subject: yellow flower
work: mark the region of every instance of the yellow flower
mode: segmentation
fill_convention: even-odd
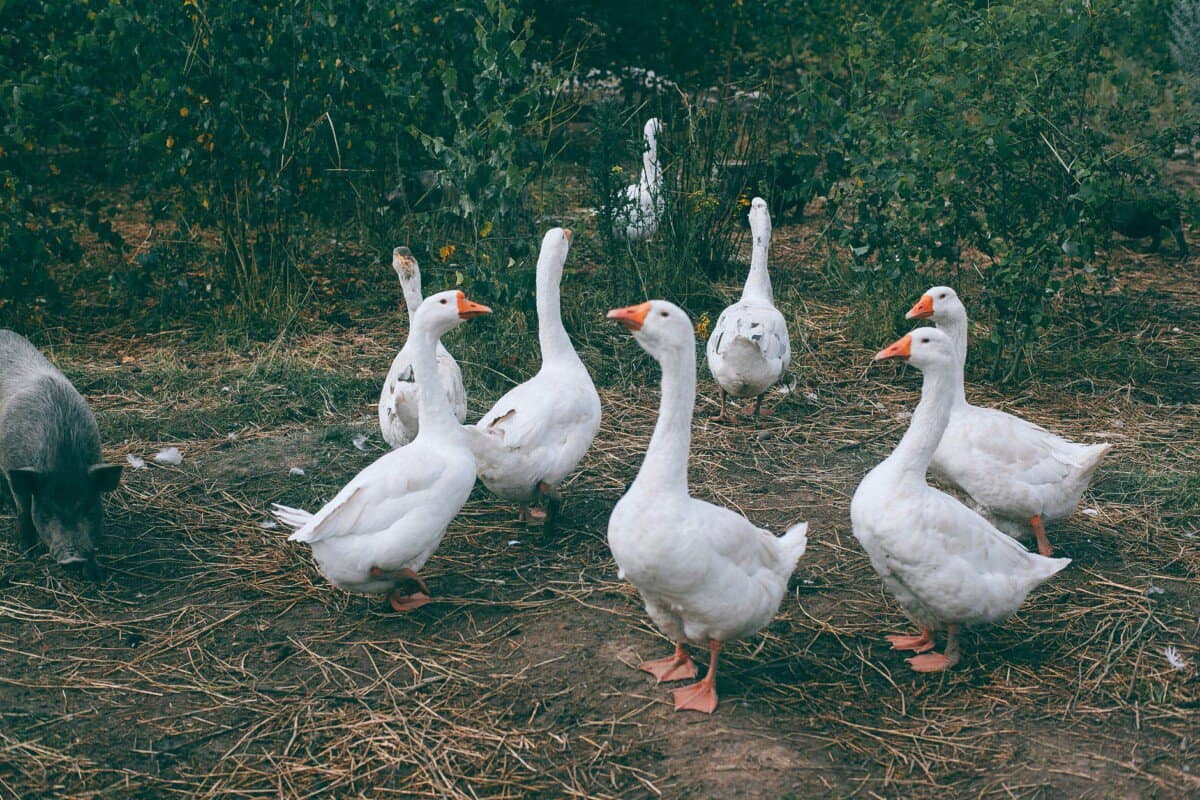
[[[180,117],[184,118],[188,117],[190,112],[187,107],[181,107],[179,110]]]
[[[711,319],[707,313],[702,313],[696,325],[696,331],[699,338],[707,338],[710,329]]]
[[[166,141],[166,147],[168,150],[174,148],[175,140],[173,136],[167,136]]]
[[[485,238],[489,235],[493,228],[492,222],[488,221],[481,226],[479,234],[481,238]]]
[[[443,263],[448,262],[455,252],[455,245],[451,244],[446,244],[439,249],[439,257]]]
[[[743,208],[749,207],[751,204],[750,200],[744,195],[740,195],[737,200],[738,205]]]

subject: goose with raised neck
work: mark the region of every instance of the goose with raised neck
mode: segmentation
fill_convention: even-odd
[[[608,316],[631,330],[638,343],[661,364],[662,376],[659,414],[647,451],[635,480],[613,510],[608,524],[608,541],[621,576],[635,585],[654,624],[675,643],[674,654],[639,666],[661,682],[695,678],[697,668],[684,647],[689,643],[706,646],[710,652],[709,669],[703,680],[673,692],[675,709],[711,713],[717,706],[716,676],[719,653],[724,643],[752,636],[769,622],[780,606],[789,578],[807,545],[807,523],[795,524],[779,538],[733,511],[689,496],[687,472],[696,381],[695,334],[690,320],[682,309],[666,301],[656,300],[608,312]]]
[[[400,447],[412,441],[419,429],[419,399],[421,394],[417,388],[413,366],[413,347],[407,339],[404,346],[395,356],[383,384],[378,405],[378,413],[381,435],[392,448]],[[458,364],[438,339],[436,343],[436,371],[443,387],[444,394],[458,422],[462,423],[466,417],[466,398],[461,371]],[[392,265],[402,287],[410,323],[409,340],[412,335],[412,321],[422,301],[421,277],[417,261],[407,247],[398,247],[393,250]]]
[[[928,485],[925,474],[948,424],[954,405],[954,386],[961,370],[954,344],[945,333],[933,328],[919,328],[876,354],[875,360],[903,358],[923,372],[922,392],[908,429],[893,452],[864,477],[850,502],[853,533],[870,558],[871,563],[904,612],[921,629],[918,635],[888,635],[893,648],[918,653],[907,661],[916,672],[933,672],[947,669],[959,661],[959,627],[999,623],[1015,613],[1030,591],[1070,564],[1070,559],[1054,559],[1030,553],[976,512],[954,498]],[[932,653],[935,632],[946,631],[946,652]]]
[[[740,300],[723,310],[706,344],[707,365],[718,385],[720,394],[720,410],[715,419],[719,421],[734,421],[726,408],[729,395],[740,399],[755,398],[754,405],[742,411],[746,415],[769,414],[771,410],[763,406],[763,397],[780,379],[791,361],[790,341],[785,319],[775,306],[768,268],[768,254],[772,231],[770,216],[765,200],[757,197],[752,200],[749,218],[752,235],[752,251],[749,271]]]
[[[1045,524],[1068,518],[1074,512],[1103,457],[1112,448],[1107,442],[1087,445],[1070,441],[1007,412],[971,405],[966,398],[963,371],[967,354],[968,320],[966,309],[953,288],[937,285],[926,292],[905,316],[911,319],[932,319],[954,344],[959,367],[954,384],[954,403],[947,428],[929,465],[933,474],[968,494],[986,517],[1014,538],[1035,538],[1041,555],[1052,555],[1053,549],[1045,532]]]
[[[468,432],[478,464],[479,478],[492,493],[519,506],[521,522],[543,522],[549,531],[553,526],[562,501],[558,486],[577,466],[591,445],[600,424],[600,400],[588,371],[574,349],[561,319],[560,283],[571,240],[571,231],[556,227],[544,235],[537,265],[536,294],[541,367],[532,378],[508,391]],[[531,506],[544,502],[545,510]]]
[[[465,320],[491,311],[467,299],[463,292],[451,290],[425,298],[414,314],[409,338],[419,400],[419,431],[411,442],[380,457],[357,474],[334,498],[315,513],[277,504],[271,509],[276,518],[294,530],[289,540],[309,543],[320,571],[332,584],[353,592],[387,593],[391,608],[402,613],[429,603],[429,589],[418,572],[439,545],[448,526],[467,500],[475,480],[475,461],[462,428],[453,414],[438,375],[436,347],[439,337]]]
[[[658,137],[663,124],[656,118],[651,118],[644,123],[643,134],[645,145],[642,156],[642,168],[637,182],[625,187],[623,211],[617,218],[617,231],[631,241],[636,241],[653,236],[657,231],[665,205],[662,193],[662,176],[658,153]]]

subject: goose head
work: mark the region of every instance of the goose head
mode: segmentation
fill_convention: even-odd
[[[424,327],[431,331],[436,337],[440,337],[466,320],[492,312],[489,307],[470,301],[461,290],[448,290],[428,296],[418,308],[413,321],[414,326]]]
[[[930,369],[952,369],[957,363],[957,353],[952,340],[940,329],[929,327],[921,327],[912,331],[876,354],[874,360],[901,358],[924,372]]]
[[[568,254],[573,233],[568,229],[557,227],[548,231],[543,238],[537,264],[538,275],[555,276],[560,276]]]
[[[769,212],[766,202],[760,197],[756,197],[752,200],[749,215],[749,221],[755,246],[761,247],[769,245],[772,231],[772,226]]]
[[[946,286],[936,286],[926,291],[918,301],[906,314],[906,319],[931,319],[936,323],[942,323],[966,320],[966,310],[954,290]]]
[[[402,246],[393,249],[392,266],[403,286],[415,285],[418,291],[420,290],[420,275],[417,262],[409,248]]]
[[[679,353],[695,347],[695,332],[689,317],[681,308],[669,302],[661,300],[651,300],[634,306],[610,310],[606,316],[620,323],[630,330],[637,341],[647,352],[661,362],[667,359],[675,360]]]
[[[392,266],[399,279],[409,313],[413,314],[419,306],[422,300],[421,277],[416,259],[407,247],[401,246],[393,249]]]

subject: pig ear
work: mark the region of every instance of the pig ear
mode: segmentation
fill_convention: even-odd
[[[89,467],[89,474],[99,492],[110,492],[117,488],[122,472],[122,466],[99,463]]]
[[[7,471],[7,477],[14,494],[19,497],[30,497],[36,492],[41,476],[39,472],[30,468],[18,468]]]

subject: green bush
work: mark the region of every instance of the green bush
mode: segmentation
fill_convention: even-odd
[[[1149,179],[1174,131],[1156,130],[1149,108],[1162,100],[1160,87],[1141,94],[1131,91],[1106,92],[1106,79],[1122,72],[1109,37],[1113,28],[1107,17],[1119,4],[1092,3],[1087,9],[1046,2],[977,6],[940,1],[927,5],[927,24],[900,43],[874,18],[856,22],[847,49],[842,99],[832,125],[847,143],[849,174],[839,208],[846,223],[838,238],[842,253],[850,253],[851,268],[872,283],[950,282],[968,286],[977,315],[992,322],[989,339],[975,354],[999,380],[1015,377],[1055,298],[1077,296],[1094,280],[1097,202],[1114,187]]]

